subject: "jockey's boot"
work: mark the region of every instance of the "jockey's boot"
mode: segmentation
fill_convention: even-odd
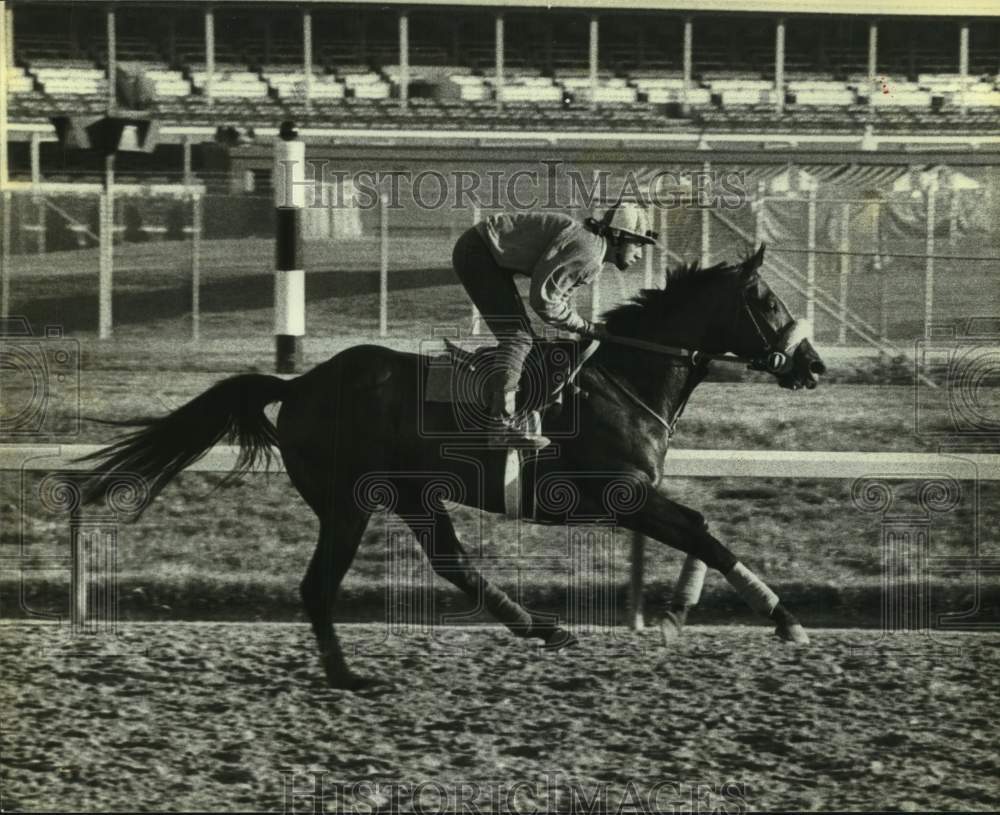
[[[541,425],[539,414],[535,411],[527,413],[516,412],[516,391],[507,391],[502,394],[503,401],[495,399],[488,423],[490,433],[489,442],[490,447],[541,449],[549,445],[550,440],[540,433]]]
[[[517,414],[497,417],[490,419],[489,447],[522,448],[540,450],[550,444],[550,439],[540,433],[540,430],[531,419],[531,414]]]

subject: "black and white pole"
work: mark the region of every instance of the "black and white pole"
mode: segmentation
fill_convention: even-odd
[[[302,254],[302,211],[305,205],[305,148],[291,124],[285,122],[275,143],[273,180],[276,210],[275,323],[276,357],[276,372],[281,373],[295,373],[302,363],[302,345],[305,332],[305,277]]]

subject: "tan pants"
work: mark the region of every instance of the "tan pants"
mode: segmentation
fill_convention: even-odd
[[[523,301],[514,281],[515,272],[498,265],[485,242],[475,228],[470,228],[457,240],[453,253],[453,264],[456,274],[486,323],[498,341],[497,359],[499,364],[490,381],[490,414],[495,415],[513,410],[513,395],[519,384],[525,361],[531,349],[534,337]]]

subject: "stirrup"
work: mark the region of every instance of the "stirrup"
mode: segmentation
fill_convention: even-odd
[[[540,426],[540,422],[537,417],[525,416],[517,419],[507,419],[499,418],[491,429],[489,440],[489,447],[527,449],[541,450],[550,444],[550,439],[540,433],[536,426]]]
[[[490,448],[505,448],[539,450],[543,449],[551,443],[547,437],[540,435],[518,434],[513,432],[509,434],[495,434],[490,436],[488,442]]]

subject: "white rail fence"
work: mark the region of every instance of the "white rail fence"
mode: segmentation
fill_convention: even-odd
[[[1000,455],[976,453],[831,452],[821,451],[754,451],[676,449],[671,451],[666,461],[665,475],[669,477],[720,477],[818,479],[897,479],[948,478],[956,480],[1000,481]],[[89,465],[73,460],[102,448],[98,445],[0,445],[0,470],[8,472],[86,471]],[[88,566],[85,551],[84,525],[79,522],[79,508],[68,513],[71,529],[71,604],[74,626],[83,629],[88,618]],[[630,620],[633,628],[643,628],[642,590],[645,537],[633,535],[630,586]],[[237,461],[238,447],[218,445],[188,467],[186,471],[223,473],[230,471]],[[284,470],[278,463],[276,471]]]

